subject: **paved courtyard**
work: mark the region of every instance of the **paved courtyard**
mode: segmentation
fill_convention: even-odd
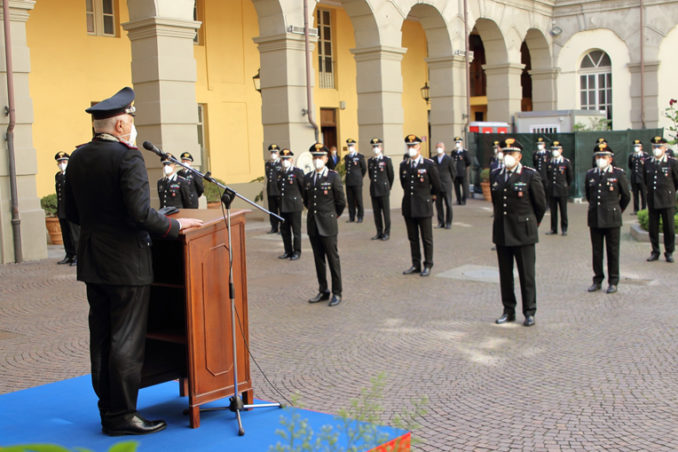
[[[267,222],[249,222],[247,244],[251,350],[269,379],[288,397],[297,392],[306,408],[335,413],[381,372],[387,376],[383,402],[385,423],[424,395],[430,399],[415,435],[421,440],[416,451],[466,450],[609,450],[678,451],[678,264],[644,262],[651,248],[630,238],[629,225],[635,219],[626,213],[621,246],[621,280],[618,294],[586,293],[592,276],[585,204],[570,204],[570,236],[545,236],[550,218],[544,220],[537,249],[537,325],[527,329],[518,322],[500,327],[492,322],[501,312],[495,252],[491,251],[491,213],[488,201],[472,200],[465,206],[455,206],[452,230],[434,230],[435,264],[430,278],[400,274],[411,264],[403,219],[395,209],[390,242],[370,241],[375,229],[369,212],[363,224],[346,224],[341,216],[339,243],[344,286],[344,302],[335,308],[305,302],[317,289],[310,243],[304,236],[302,259],[295,262],[277,260],[283,245],[278,236],[267,235]],[[0,394],[89,373],[85,286],[75,280],[75,268],[55,265],[63,250],[52,246],[49,260],[0,267]],[[252,365],[256,396],[266,399],[281,399]]]

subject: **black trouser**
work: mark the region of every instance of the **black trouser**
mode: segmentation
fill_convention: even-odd
[[[504,313],[515,314],[516,300],[514,286],[513,263],[515,258],[518,268],[521,291],[523,314],[526,316],[536,314],[536,308],[535,252],[535,244],[528,245],[509,247],[497,245],[496,247],[499,269],[502,303],[504,307]]]
[[[362,185],[350,186],[346,185],[346,190],[347,200],[348,206],[349,220],[352,221],[355,219],[357,210],[357,218],[362,219],[364,215],[363,201],[362,190]]]
[[[432,217],[415,218],[409,217],[404,217],[406,224],[408,237],[410,244],[412,261],[412,265],[421,270],[421,254],[419,242],[419,238],[420,232],[424,251],[424,267],[431,268],[433,265],[433,244],[432,221]]]
[[[569,199],[565,196],[558,197],[552,196],[549,200],[550,204],[551,220],[551,231],[557,234],[558,228],[558,208],[560,209],[561,219],[561,231],[566,232],[568,228],[567,203]]]
[[[319,292],[325,293],[329,292],[326,275],[326,261],[329,266],[331,275],[332,285],[332,293],[340,297],[342,293],[342,288],[340,262],[337,245],[337,235],[331,236],[309,235],[309,237],[313,251],[317,277],[319,285]]]
[[[65,219],[59,219],[64,246],[65,252],[67,257],[75,257],[77,253],[78,244],[79,240],[80,226]]]
[[[371,197],[372,204],[376,229],[379,236],[386,235],[390,235],[391,220],[390,219],[390,204],[389,195],[378,197]]]
[[[663,225],[664,243],[666,254],[672,254],[675,249],[675,237],[674,210],[673,206],[668,208],[658,209],[648,208],[649,216],[649,233],[652,249],[652,253],[659,254],[659,220],[661,216]]]
[[[550,211],[551,198],[549,194],[549,191],[546,182],[545,178],[542,178],[542,184],[543,186],[546,199],[546,203],[547,209],[549,209]]]
[[[631,182],[631,186],[633,195],[633,211],[636,212],[639,210],[639,204],[642,205],[642,209],[646,209],[647,205],[647,195],[646,188],[644,183]],[[638,202],[640,196],[642,199],[642,204]]]
[[[287,254],[297,253],[301,254],[301,211],[296,212],[282,212],[281,215],[285,221],[281,223],[280,228],[284,246],[284,252]]]
[[[466,177],[454,177],[454,185],[457,202],[458,204],[462,204],[466,202],[467,196],[467,192]]]
[[[98,404],[103,424],[118,417],[135,412],[144,358],[150,290],[150,286],[118,286],[94,284],[87,283],[87,295],[89,304],[90,352],[93,388],[99,399]]]
[[[594,274],[593,281],[596,284],[601,284],[605,277],[603,269],[603,242],[605,242],[607,257],[608,283],[611,285],[617,285],[619,281],[619,265],[620,243],[620,227],[612,228],[595,228],[591,227],[590,233],[592,248],[592,261]]]
[[[453,216],[452,201],[451,187],[447,187],[447,188],[440,192],[437,197],[435,202],[437,214],[438,224],[442,226],[447,226],[451,225]],[[446,209],[446,212],[443,210]]]
[[[281,196],[268,196],[268,210],[275,214],[282,216],[280,210],[281,200]],[[280,221],[276,218],[269,215],[269,218],[271,226],[271,230],[275,232],[279,232],[279,227]]]

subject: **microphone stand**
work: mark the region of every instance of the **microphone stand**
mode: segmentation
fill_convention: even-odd
[[[228,279],[231,316],[233,367],[233,375],[234,395],[229,398],[229,405],[224,407],[206,408],[200,410],[204,412],[227,410],[235,412],[238,426],[238,435],[242,437],[245,433],[243,426],[240,411],[255,408],[275,407],[282,408],[282,404],[278,402],[257,404],[244,404],[238,388],[238,359],[236,341],[236,326],[235,291],[233,279],[233,260],[231,226],[231,205],[236,196],[260,210],[284,222],[284,219],[242,196],[227,186],[215,180],[208,171],[204,174],[193,168],[178,161],[175,157],[163,152],[146,140],[142,146],[148,150],[155,153],[161,157],[181,166],[190,171],[195,175],[215,184],[224,190],[221,201],[226,210],[226,214],[228,237],[229,271]]]

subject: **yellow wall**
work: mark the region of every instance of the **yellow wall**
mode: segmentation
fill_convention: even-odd
[[[428,69],[425,60],[427,56],[427,46],[425,32],[418,21],[404,20],[402,28],[402,46],[408,49],[402,60],[402,71],[403,87],[402,102],[404,115],[403,136],[413,133],[423,138],[426,137],[426,141],[422,147],[422,153],[428,156],[428,117],[427,113],[428,107],[421,95],[421,88],[428,79]]]

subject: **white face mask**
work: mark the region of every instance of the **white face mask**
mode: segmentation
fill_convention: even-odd
[[[348,150],[350,154],[354,154],[355,152],[355,148],[353,146],[349,146],[348,149]]]
[[[67,167],[67,163],[59,163],[58,166],[62,172],[66,172],[65,171]]]
[[[373,151],[375,155],[379,155],[381,153],[381,149],[377,146],[375,146],[374,148],[373,146]]]
[[[418,152],[416,148],[414,147],[408,147],[408,153],[409,157],[413,158],[417,156]]]
[[[273,153],[271,154],[271,158],[273,161],[277,161],[279,157],[277,153]]]
[[[442,154],[443,154],[444,150],[442,147],[438,147],[437,146],[436,151],[439,155]]]
[[[186,161],[182,161],[183,165],[190,168],[191,166],[191,162],[187,160]]]
[[[456,143],[456,149],[461,150],[462,148],[462,143]]]
[[[164,165],[163,170],[165,174],[166,175],[168,176],[172,174],[173,173],[173,169],[171,165]]]
[[[317,158],[313,160],[315,168],[318,170],[322,170],[325,166],[325,163],[321,158]]]
[[[137,131],[135,127],[134,123],[132,123],[130,133],[127,135],[122,135],[125,136],[129,136],[129,140],[122,140],[124,141],[131,145],[135,145],[137,136]]]
[[[285,168],[290,168],[291,166],[291,161],[288,159],[283,159],[282,162],[282,166]]]
[[[501,161],[504,160],[504,156],[503,152],[498,152],[497,155],[497,159]]]
[[[654,147],[653,152],[654,157],[658,159],[662,157],[663,155],[663,150],[660,148],[655,148]]]
[[[517,163],[516,158],[511,155],[507,155],[505,156],[504,157],[504,165],[510,169],[514,169],[513,168]]]
[[[560,157],[561,154],[559,150],[553,150],[552,153],[553,157],[557,158]]]
[[[544,150],[545,148],[544,144],[540,144],[542,143],[538,144],[538,148],[539,152],[545,151]]]
[[[639,146],[634,146],[634,151],[638,153],[641,153],[642,152],[642,148]]]
[[[600,159],[596,159],[596,164],[599,169],[602,170],[606,169],[609,165],[607,159],[603,158],[598,158]]]

